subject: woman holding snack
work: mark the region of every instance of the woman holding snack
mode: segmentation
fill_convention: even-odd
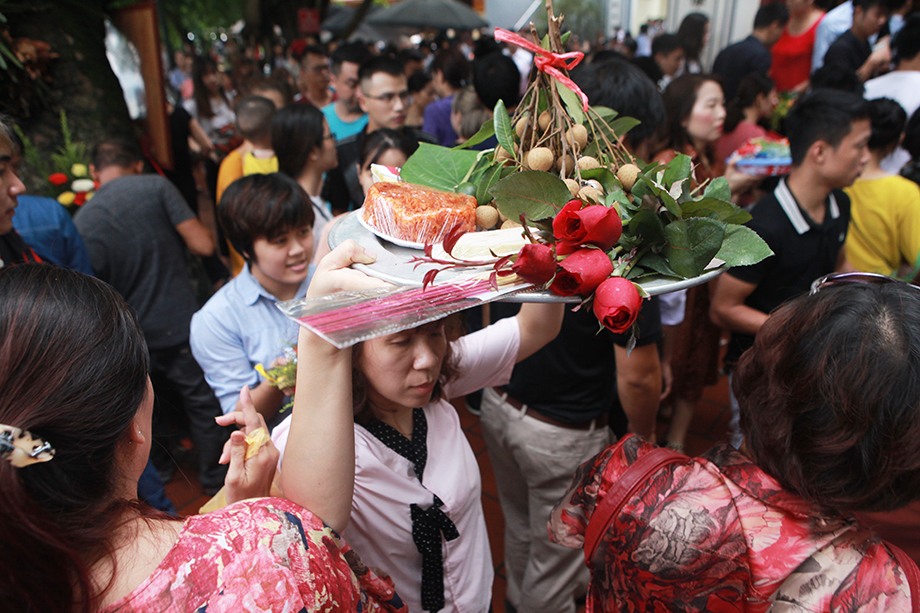
[[[711,75],[684,75],[672,82],[663,94],[667,117],[664,134],[665,148],[653,160],[665,164],[681,153],[688,155],[694,164],[694,187],[719,177],[726,178],[733,196],[745,192],[760,179],[741,174],[732,163],[726,167],[716,156],[714,145],[721,135],[726,114],[723,92],[720,83]],[[667,437],[668,446],[683,452],[686,434],[697,402],[701,398],[703,387],[717,382],[720,330],[709,319],[709,284],[687,290],[685,317],[679,325],[665,327],[665,347],[662,369],[671,376],[670,396],[673,408],[671,423]]]
[[[43,265],[19,265],[0,269],[0,490],[4,496],[0,509],[0,603],[8,611],[165,612],[252,610],[281,611],[406,610],[390,585],[364,567],[347,545],[312,513],[286,500],[251,497],[267,495],[277,460],[272,443],[247,449],[246,437],[265,427],[243,391],[243,411],[218,418],[223,424],[238,423],[245,431],[233,434],[223,457],[230,462],[226,485],[229,507],[182,521],[156,512],[137,500],[136,484],[149,456],[154,399],[148,376],[148,354],[143,334],[131,309],[111,287],[93,278],[69,270]]]
[[[563,304],[523,304],[519,315],[455,340],[444,320],[368,341],[341,351],[304,328],[300,331],[296,398],[292,416],[276,428],[273,437],[283,454],[281,481],[286,498],[312,506],[327,523],[353,541],[368,565],[387,569],[410,611],[458,611],[484,613],[490,609],[493,569],[481,501],[481,484],[478,464],[461,428],[458,415],[447,399],[508,381],[514,364],[538,350],[559,332],[563,313]],[[346,267],[352,263],[371,263],[376,258],[352,241],[346,241],[321,262],[308,291],[308,298],[383,283]]]

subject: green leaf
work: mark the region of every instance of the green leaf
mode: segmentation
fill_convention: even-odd
[[[507,112],[504,102],[500,98],[495,106],[493,113],[494,132],[501,147],[511,154],[515,152],[515,135],[511,124],[511,120]]]
[[[552,217],[572,198],[570,191],[563,181],[556,176],[546,172],[536,171],[525,171],[515,173],[500,181],[489,191],[495,199],[495,203],[499,211],[508,218],[517,221],[522,213],[530,220],[539,220]]]
[[[618,113],[614,110],[608,107],[602,106],[592,106],[591,108],[599,119],[604,122],[609,124],[612,121],[617,117]]]
[[[704,198],[700,200],[687,202],[681,205],[683,213],[683,217],[711,217],[730,224],[741,224],[746,222],[751,219],[751,215],[739,207],[729,202],[713,198]]]
[[[665,190],[661,189],[658,196],[668,211],[677,218],[680,219],[682,215],[681,209],[676,200]]]
[[[605,193],[609,193],[616,189],[621,187],[620,183],[609,169],[602,167],[583,171],[581,171],[581,178],[584,180],[594,179],[601,183]]]
[[[478,204],[481,205],[485,204],[492,200],[492,196],[488,192],[502,177],[502,172],[503,166],[499,163],[494,163],[485,170],[477,184],[477,188],[476,195]]]
[[[585,120],[585,116],[581,99],[568,87],[557,80],[554,84],[558,93],[563,102],[568,113],[574,122],[578,124],[584,124]]]
[[[609,128],[617,135],[622,138],[629,130],[641,123],[641,121],[632,117],[621,117],[608,124]]]
[[[686,278],[699,276],[712,259],[719,252],[725,233],[725,224],[716,220],[705,218],[690,218],[692,219],[674,221],[665,227],[665,233],[668,243],[664,250],[664,254],[667,258],[670,266],[679,275]]]
[[[684,180],[690,178],[692,170],[692,161],[689,156],[681,154],[677,156],[666,165],[662,183],[667,186],[671,186],[673,184]]]
[[[494,122],[490,121],[486,121],[477,132],[470,138],[464,142],[452,148],[453,150],[465,149],[481,143],[495,135]]]
[[[621,210],[627,210],[632,211],[638,208],[628,197],[622,187],[617,186],[613,189],[609,190],[605,198],[605,204],[609,207],[615,202],[621,206]]]
[[[765,241],[751,229],[745,226],[731,225],[726,228],[723,243],[715,257],[723,260],[730,266],[745,266],[757,263],[771,256],[773,252]]]
[[[675,277],[680,277],[671,267],[666,259],[660,254],[649,252],[639,260],[639,263],[655,272],[664,276]]]
[[[633,280],[648,274],[644,269],[636,265],[634,265],[628,272],[625,277],[625,278],[629,280]]]
[[[562,33],[560,37],[561,43],[564,48],[566,45],[571,35],[571,31],[567,31],[563,33]]]
[[[704,197],[710,197],[725,201],[731,201],[731,191],[728,182],[724,177],[718,177],[709,183],[706,187],[703,193]]]
[[[443,147],[426,143],[420,143],[419,147],[413,155],[406,161],[401,170],[401,177],[405,181],[447,191],[453,191],[464,179],[469,171],[479,161],[479,152],[463,150],[453,150]]]
[[[653,211],[647,209],[643,209],[636,212],[633,216],[628,225],[629,233],[635,236],[640,236],[646,242],[652,244],[664,242],[666,240],[665,227],[657,214]]]

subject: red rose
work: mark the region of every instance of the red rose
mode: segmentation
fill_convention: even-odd
[[[550,291],[558,295],[565,296],[579,295],[586,296],[590,295],[600,283],[610,276],[613,270],[612,264],[606,253],[598,249],[584,248],[573,253],[560,262],[561,270],[557,271],[555,279],[550,287]]]
[[[557,261],[552,248],[543,244],[525,244],[511,268],[516,274],[526,281],[538,285],[543,285],[551,279],[556,271]]]
[[[85,191],[80,193],[76,194],[73,204],[77,206],[81,206],[85,203],[86,199],[86,195]]]
[[[56,186],[62,185],[70,181],[66,174],[59,172],[51,174],[48,178],[49,182]]]
[[[640,311],[642,299],[634,284],[630,281],[621,277],[612,277],[605,280],[597,287],[594,298],[593,309],[598,320],[607,328],[615,333],[625,332],[633,325]]]
[[[554,237],[564,245],[561,249],[563,253],[574,251],[575,246],[586,244],[592,244],[605,251],[611,249],[619,239],[622,232],[622,223],[616,208],[599,205],[586,205],[579,199],[573,199],[566,204],[553,220],[553,227]]]

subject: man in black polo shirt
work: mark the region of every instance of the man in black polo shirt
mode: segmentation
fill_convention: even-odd
[[[730,330],[732,335],[725,361],[728,367],[734,364],[743,351],[752,346],[757,332],[773,310],[785,301],[807,292],[813,280],[832,271],[848,269],[843,248],[850,217],[850,200],[841,189],[853,183],[870,159],[868,144],[871,133],[867,102],[853,94],[835,90],[817,89],[801,99],[790,111],[786,121],[794,167],[772,193],[756,203],[751,210],[752,218],[747,225],[761,236],[773,250],[774,255],[752,266],[732,268],[720,278],[711,304],[711,315],[714,322]],[[733,419],[730,427],[733,445],[741,445],[737,406],[732,396]]]
[[[890,50],[886,41],[874,53],[868,39],[879,32],[887,19],[893,4],[902,5],[904,0],[852,0],[853,8],[853,19],[851,28],[845,32],[829,47],[824,59],[824,66],[838,65],[856,73],[861,82],[867,81],[878,70],[888,65],[890,61]]]
[[[713,65],[713,73],[722,76],[725,100],[729,102],[734,99],[740,82],[750,73],[757,73],[767,77],[772,63],[770,49],[780,38],[789,19],[788,11],[783,3],[773,2],[760,7],[755,17],[752,34],[743,40],[727,47],[718,54]]]

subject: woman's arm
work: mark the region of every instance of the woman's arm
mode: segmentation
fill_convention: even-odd
[[[522,361],[540,349],[554,339],[560,331],[563,319],[565,303],[524,303],[516,316],[520,329],[520,343],[516,362]]]
[[[350,518],[354,485],[355,457],[352,394],[352,348],[339,350],[305,328],[301,328],[298,343],[298,362],[295,397],[289,434],[282,463],[281,486],[287,498],[311,511],[337,532],[341,532],[347,525]],[[308,297],[316,297],[348,289],[377,286],[382,283],[348,267],[352,262],[371,263],[376,257],[352,241],[346,241],[321,261],[308,289]]]

